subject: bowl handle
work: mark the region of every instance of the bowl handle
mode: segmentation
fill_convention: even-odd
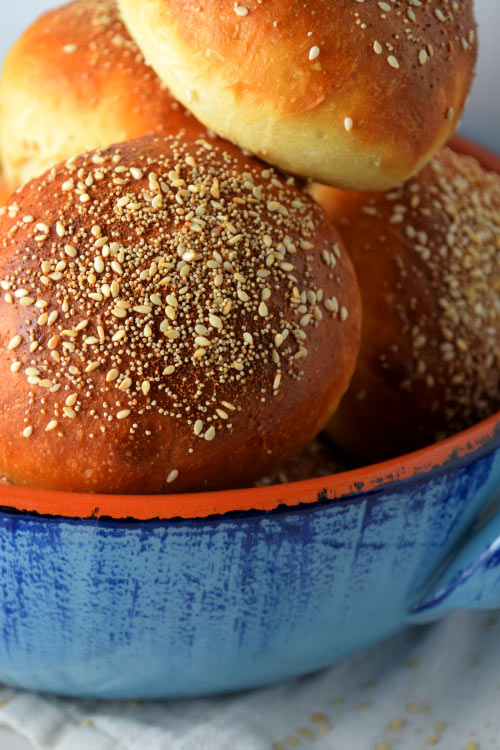
[[[481,609],[492,609],[500,607],[500,515],[496,515],[485,525],[465,538],[465,543],[446,565],[444,570],[424,596],[408,610],[408,619],[411,623],[432,621],[440,617],[450,610],[458,608]]]

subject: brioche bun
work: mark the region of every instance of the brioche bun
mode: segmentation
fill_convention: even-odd
[[[474,159],[443,148],[421,173],[401,187],[384,194],[362,194],[315,186],[314,194],[338,226],[353,261],[359,280],[363,306],[363,329],[361,351],[353,381],[339,409],[328,426],[328,432],[347,457],[366,464],[419,448],[473,425],[500,408],[500,175],[485,171]]]
[[[4,176],[0,172],[0,206],[2,206],[6,203],[12,192],[11,188]]]
[[[246,485],[277,468],[311,441],[337,406],[353,372],[360,341],[360,299],[352,266],[323,210],[288,179],[225,142],[150,136],[74,158],[28,183],[11,200],[0,218],[0,283],[4,293],[0,301],[0,473],[15,484],[84,492],[131,493],[179,492]]]
[[[144,59],[119,18],[114,0],[78,0],[41,16],[16,42],[6,57],[0,81],[0,156],[7,180],[14,188],[66,158],[89,149],[135,138],[148,133],[173,134],[183,129],[201,134],[205,130],[170,94]]]
[[[471,0],[442,4],[402,1],[322,0],[306,3],[301,0],[247,0],[237,3],[214,0],[119,0],[122,16],[147,59],[170,90],[204,125],[279,167],[297,175],[348,188],[381,190],[396,185],[420,169],[456,128],[471,82],[476,56],[476,33]]]

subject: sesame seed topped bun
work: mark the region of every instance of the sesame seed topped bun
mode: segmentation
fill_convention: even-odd
[[[410,0],[317,0],[305,2],[301,0],[174,0],[118,0],[124,20],[152,66],[174,94],[197,118],[217,133],[290,172],[326,183],[354,189],[382,190],[398,184],[421,168],[456,128],[471,82],[476,56],[476,39],[472,0],[445,2]]]
[[[486,171],[473,159],[443,148],[423,171],[400,188],[381,194],[351,193],[330,188],[315,188],[315,195],[336,222],[352,258],[359,279],[363,305],[363,334],[360,356],[352,383],[328,430],[345,454],[363,464],[425,446],[468,427],[500,409],[500,175]]]
[[[353,269],[337,235],[318,205],[280,174],[225,142],[150,136],[71,159],[27,184],[11,200],[0,216],[0,455],[0,473],[13,483],[61,490],[148,493],[242,486],[272,471],[308,444],[337,406],[353,372],[360,340],[360,300]]]
[[[135,138],[149,133],[174,134],[182,129],[201,134],[206,131],[171,95],[144,59],[118,15],[115,0],[77,0],[41,16],[16,42],[6,57],[0,81],[0,155],[8,181],[14,188],[62,160],[89,149]]]

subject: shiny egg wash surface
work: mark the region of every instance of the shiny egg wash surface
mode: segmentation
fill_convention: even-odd
[[[88,491],[173,491],[210,486],[225,480],[210,475],[212,443],[222,439],[224,451],[234,430],[260,440],[259,455],[246,472],[261,472],[299,449],[318,431],[321,414],[314,406],[303,430],[280,455],[280,445],[291,431],[289,411],[304,401],[312,377],[320,379],[319,364],[304,378],[305,361],[322,359],[317,345],[324,340],[327,355],[354,362],[359,334],[359,308],[350,316],[350,302],[358,303],[356,282],[335,233],[325,222],[321,211],[285,177],[223,142],[150,137],[72,159],[33,181],[3,209],[0,269],[2,329],[2,471],[15,483]],[[347,384],[352,368],[343,364],[335,388],[318,384],[319,404],[331,412]],[[45,475],[24,458],[27,451],[48,467]],[[280,398],[288,403],[279,416],[283,424],[276,428]],[[168,436],[169,447],[158,446]]]

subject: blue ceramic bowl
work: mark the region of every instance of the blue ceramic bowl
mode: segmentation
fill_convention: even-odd
[[[321,479],[267,488],[161,497],[101,496],[40,491],[6,486],[0,488],[0,683],[69,695],[137,699],[199,695],[259,686],[322,668],[351,651],[371,644],[411,624],[432,621],[455,607],[500,607],[500,518],[494,515],[494,503],[500,500],[500,416],[496,416],[442,443],[393,461]],[[456,148],[475,153],[492,169],[496,158],[461,143]]]

